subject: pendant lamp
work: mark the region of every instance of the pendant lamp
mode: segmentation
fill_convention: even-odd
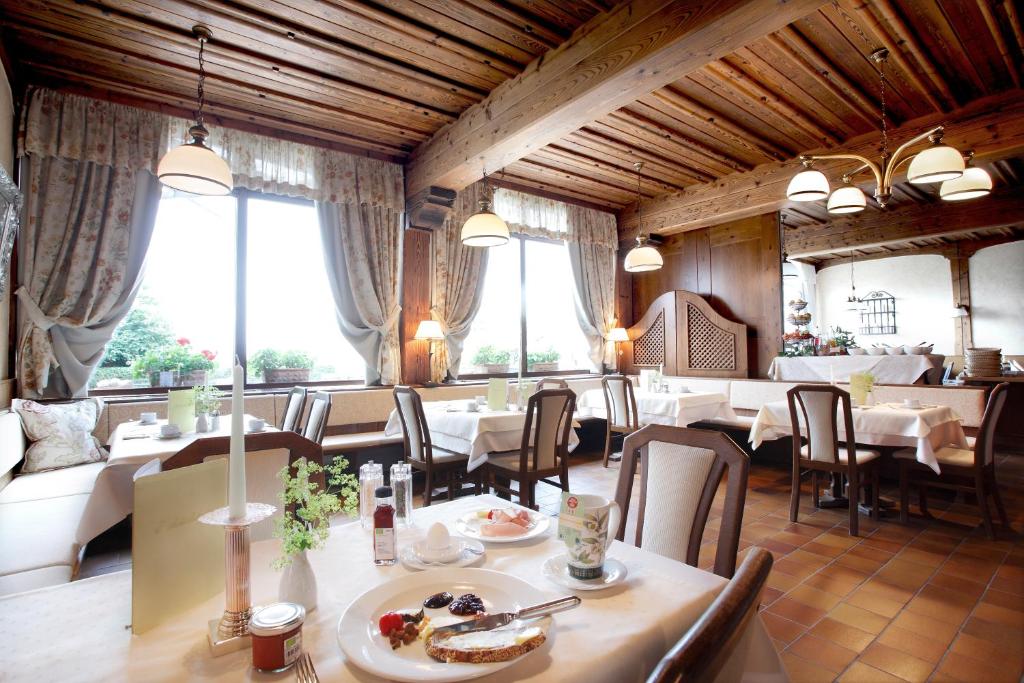
[[[232,172],[226,162],[204,143],[210,134],[204,125],[203,109],[205,104],[205,95],[204,91],[205,71],[204,50],[205,44],[213,36],[207,27],[197,24],[192,31],[199,43],[199,78],[197,92],[196,124],[188,130],[193,142],[181,145],[165,154],[158,164],[157,175],[161,183],[174,189],[198,195],[227,195],[233,190]]]
[[[638,235],[636,239],[637,244],[627,254],[624,260],[624,269],[628,272],[647,272],[660,269],[663,265],[663,259],[659,251],[649,243],[647,238],[642,231],[641,177],[640,172],[644,162],[637,162],[633,165],[637,172],[637,201],[638,223]]]
[[[507,224],[496,214],[491,209],[491,202],[489,186],[486,171],[483,175],[483,189],[478,212],[469,217],[462,227],[461,234],[461,240],[464,245],[474,247],[491,247],[506,244],[510,238],[510,234]]]
[[[969,151],[964,154],[967,160],[963,175],[956,179],[944,181],[940,187],[939,193],[941,198],[948,201],[961,201],[985,196],[991,193],[993,185],[992,178],[985,169],[977,167],[972,165],[973,151]]]

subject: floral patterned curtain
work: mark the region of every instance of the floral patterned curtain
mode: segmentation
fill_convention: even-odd
[[[567,219],[570,235],[567,244],[576,290],[576,309],[578,322],[590,345],[590,358],[596,371],[603,371],[603,366],[614,364],[614,345],[607,342],[607,336],[615,321],[616,220],[613,214],[573,205],[567,205]]]

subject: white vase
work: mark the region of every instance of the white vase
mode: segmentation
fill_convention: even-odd
[[[284,569],[279,586],[279,601],[298,603],[303,606],[308,614],[316,609],[318,597],[316,578],[305,551],[293,556],[291,561]]]
[[[201,413],[197,416],[195,430],[198,433],[205,433],[209,431],[209,426],[206,413]]]

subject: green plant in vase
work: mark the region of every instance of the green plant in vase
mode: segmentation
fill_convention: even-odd
[[[547,351],[531,352],[527,352],[527,364],[530,369],[537,369],[539,365],[544,369],[556,369],[560,356],[559,352],[550,347]]]
[[[473,359],[473,364],[485,369],[489,372],[506,372],[512,357],[512,353],[506,349],[500,349],[492,345],[485,345],[478,350]]]
[[[291,350],[281,351],[270,348],[258,350],[249,360],[249,366],[253,374],[263,376],[265,383],[276,383],[292,381],[308,381],[310,372],[315,365],[315,359],[309,354],[300,350]]]

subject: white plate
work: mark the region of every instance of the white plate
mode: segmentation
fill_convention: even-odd
[[[429,657],[421,640],[392,651],[388,639],[380,634],[376,624],[382,614],[391,610],[417,608],[430,595],[446,590],[457,597],[466,593],[473,593],[480,597],[489,613],[512,611],[543,602],[550,599],[523,579],[492,570],[463,568],[429,570],[405,575],[370,589],[350,604],[340,619],[337,628],[337,638],[345,657],[358,667],[389,680],[414,682],[419,681],[444,682],[465,680],[491,674],[514,664],[518,659],[497,663],[479,664],[439,662]],[[435,625],[440,626],[464,620],[450,614],[446,608],[424,610]],[[548,642],[537,649],[551,648],[550,617],[535,622],[549,635]]]
[[[403,565],[410,569],[417,570],[435,569],[444,567],[457,568],[468,566],[483,558],[485,554],[484,546],[481,542],[471,539],[462,539],[453,537],[452,541],[460,544],[460,549],[454,560],[447,562],[432,562],[422,559],[417,553],[413,544],[405,544],[400,552],[400,559]],[[470,549],[477,551],[472,553]]]
[[[489,520],[478,517],[475,511],[463,515],[457,519],[455,527],[458,533],[471,539],[494,543],[510,543],[530,539],[538,536],[546,531],[550,524],[550,518],[537,512],[529,512],[532,525],[526,529],[522,535],[511,537],[497,537],[483,536],[480,531],[480,526]]]
[[[606,556],[601,578],[591,580],[580,580],[569,575],[567,557],[565,553],[547,558],[542,567],[542,571],[545,577],[557,584],[572,590],[587,591],[600,590],[614,586],[624,581],[628,573],[626,566],[620,561]]]
[[[159,440],[171,440],[180,438],[184,435],[180,432],[173,435],[154,434],[152,438]]]

